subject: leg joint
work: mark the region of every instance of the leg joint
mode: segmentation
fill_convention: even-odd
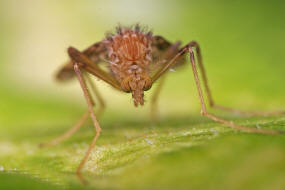
[[[206,116],[208,114],[205,110],[201,110],[201,112],[200,112],[202,116]]]

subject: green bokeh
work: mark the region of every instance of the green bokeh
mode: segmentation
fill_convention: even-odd
[[[84,171],[90,185],[86,187],[81,186],[74,173],[76,168],[94,134],[91,123],[71,138],[58,146],[47,149],[39,149],[36,145],[56,137],[73,125],[86,108],[78,85],[75,81],[65,84],[57,84],[53,79],[54,72],[66,59],[66,48],[71,45],[83,49],[91,44],[104,38],[104,33],[111,30],[119,23],[128,25],[138,22],[149,27],[156,34],[162,35],[173,42],[179,40],[185,44],[193,39],[200,43],[211,89],[215,100],[222,105],[249,110],[270,110],[285,108],[284,89],[285,56],[284,52],[285,36],[284,12],[285,3],[281,1],[190,1],[125,1],[38,1],[32,0],[22,1],[0,1],[0,167],[5,170],[0,172],[0,189],[93,189],[284,189],[285,165],[284,136],[269,136],[237,132],[199,116],[199,102],[191,70],[188,65],[169,74],[159,100],[160,120],[156,123],[150,122],[148,104],[143,108],[133,108],[130,95],[124,95],[113,91],[101,81],[96,81],[107,103],[107,109],[100,121],[103,129],[98,145]],[[285,130],[285,116],[265,117],[243,117],[209,110],[246,126]],[[146,94],[147,104],[151,95],[151,91]]]

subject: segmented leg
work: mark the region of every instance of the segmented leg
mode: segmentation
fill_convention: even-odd
[[[198,65],[201,73],[202,79],[203,84],[205,88],[206,96],[208,100],[210,108],[211,107],[220,110],[230,112],[237,114],[244,115],[250,115],[248,116],[255,115],[265,116],[272,115],[276,115],[285,114],[285,111],[273,111],[267,112],[249,111],[244,111],[236,109],[228,108],[229,107],[222,106],[215,104],[215,103],[212,97],[210,88],[209,87],[207,78],[205,68],[203,64],[201,52],[199,44],[197,42],[193,42],[191,43],[192,47],[195,47],[197,55]]]
[[[201,85],[196,66],[195,61],[193,49],[193,47],[197,47],[197,43],[194,41],[192,41],[178,52],[176,56],[173,58],[163,67],[156,73],[155,74],[152,79],[153,83],[155,81],[172,67],[174,66],[178,58],[182,56],[186,53],[188,52],[190,55],[190,60],[192,67],[196,85],[197,87],[198,92],[201,106],[201,114],[215,121],[235,129],[253,133],[272,134],[279,134],[284,132],[272,130],[265,130],[247,127],[235,124],[234,122],[223,119],[207,112],[205,103],[202,91]],[[205,71],[204,74],[205,76]]]
[[[115,88],[119,90],[121,90],[120,84],[116,81],[116,79],[104,71],[96,64],[85,55],[76,49],[71,47],[68,49],[68,53],[73,63],[75,72],[82,89],[83,90],[84,96],[87,102],[88,108],[96,133],[87,151],[77,169],[77,174],[79,178],[79,179],[83,179],[80,174],[80,173],[90,154],[95,146],[97,140],[100,134],[101,130],[101,128],[98,122],[94,112],[93,107],[94,102],[93,102],[91,97],[89,94],[85,81],[81,72],[80,68],[87,72],[92,74],[103,80],[108,83]]]
[[[79,165],[76,172],[79,178],[83,183],[84,181],[80,173],[83,167],[92,151],[96,144],[98,137],[100,136],[101,128],[98,122],[93,109],[93,102],[90,95],[89,94],[85,81],[81,72],[80,67],[86,71],[94,75],[108,83],[114,87],[118,89],[120,89],[117,82],[109,75],[102,70],[90,60],[83,54],[74,48],[69,48],[68,51],[70,57],[73,62],[74,66],[74,70],[83,91],[85,99],[86,99],[90,116],[92,120],[96,133],[87,151]]]
[[[254,128],[250,128],[235,124],[234,122],[223,119],[207,112],[205,104],[203,95],[199,78],[197,70],[195,63],[194,53],[193,52],[192,45],[190,42],[189,47],[186,51],[188,51],[190,55],[190,59],[194,76],[194,77],[198,92],[201,106],[201,114],[215,121],[226,125],[238,130],[240,130],[252,133],[274,134],[278,134],[282,133],[281,131],[269,130],[263,130]]]
[[[95,146],[97,140],[100,135],[101,129],[101,128],[97,120],[94,112],[93,107],[92,101],[87,89],[86,84],[83,78],[80,70],[78,65],[76,61],[74,61],[74,68],[75,72],[80,84],[84,94],[88,107],[89,113],[93,123],[96,133],[88,149],[78,167],[76,172],[80,180],[81,179],[83,182],[83,179],[80,173],[90,154]]]

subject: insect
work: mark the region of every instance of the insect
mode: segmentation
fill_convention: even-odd
[[[68,54],[71,60],[61,68],[57,75],[58,80],[67,80],[74,77],[77,77],[88,105],[88,110],[72,128],[64,134],[56,139],[42,146],[48,146],[57,144],[73,134],[82,126],[86,119],[90,116],[92,120],[96,133],[89,147],[77,169],[77,174],[79,175],[91,152],[95,146],[97,140],[101,132],[101,127],[94,112],[95,101],[89,89],[93,90],[98,99],[100,104],[104,106],[103,100],[96,89],[90,78],[90,74],[104,81],[117,90],[131,94],[135,106],[144,105],[144,91],[151,89],[153,83],[155,83],[159,78],[163,78],[170,69],[177,67],[186,63],[186,55],[190,55],[190,64],[192,68],[201,106],[201,114],[215,121],[235,129],[251,133],[276,134],[282,133],[281,131],[260,129],[253,127],[247,127],[239,125],[210,113],[206,109],[205,99],[202,90],[202,85],[204,85],[206,97],[210,107],[235,113],[246,114],[266,115],[273,114],[283,114],[283,111],[255,113],[236,110],[214,104],[202,59],[201,50],[199,45],[195,40],[182,47],[180,42],[171,43],[161,36],[155,35],[148,31],[144,31],[138,24],[132,27],[124,27],[118,26],[115,33],[107,35],[104,40],[96,43],[83,51],[80,51],[72,47],[68,47]],[[157,87],[151,102],[155,105],[156,100],[160,91],[163,79]],[[102,69],[99,65],[103,63],[107,63],[107,69]],[[202,79],[198,76],[198,69],[199,69]],[[153,113],[156,108],[152,107]]]

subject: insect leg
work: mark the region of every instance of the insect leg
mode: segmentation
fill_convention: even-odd
[[[208,113],[206,109],[205,103],[203,95],[200,81],[197,70],[195,62],[194,54],[193,49],[193,43],[190,43],[188,47],[185,48],[185,50],[189,52],[190,56],[190,60],[192,67],[193,72],[195,81],[199,96],[201,107],[201,114],[217,122],[221,123],[234,129],[235,129],[251,133],[274,134],[278,134],[282,133],[281,131],[271,130],[265,130],[247,127],[235,124],[234,122],[226,120],[216,116],[216,115]]]
[[[205,102],[202,91],[201,85],[196,66],[195,61],[193,49],[197,43],[194,41],[192,41],[184,47],[166,64],[162,67],[153,75],[152,80],[154,82],[169,70],[169,68],[173,67],[176,63],[177,60],[186,53],[189,52],[190,56],[190,59],[197,88],[199,96],[201,107],[201,114],[215,121],[238,130],[255,133],[272,134],[278,134],[283,133],[282,131],[268,130],[264,130],[253,128],[243,126],[239,125],[236,124],[231,121],[228,121],[207,112]]]
[[[83,181],[83,178],[82,178],[80,173],[89,156],[96,144],[96,142],[99,136],[100,136],[101,128],[99,123],[98,122],[94,113],[93,107],[93,103],[87,89],[86,84],[80,70],[78,63],[74,61],[74,70],[84,94],[84,96],[86,100],[88,106],[88,110],[94,126],[96,133],[88,149],[80,163],[76,171],[78,177]]]
[[[68,49],[68,53],[73,63],[75,73],[77,77],[83,91],[88,107],[89,113],[93,123],[96,133],[87,151],[79,165],[76,172],[79,179],[83,181],[83,179],[80,174],[81,171],[88,158],[96,144],[97,139],[100,135],[101,129],[100,125],[98,122],[93,109],[94,102],[92,100],[90,95],[89,94],[87,86],[80,69],[82,68],[85,71],[89,72],[89,73],[94,75],[101,79],[115,88],[119,90],[121,90],[120,84],[116,80],[116,79],[109,74],[104,71],[97,65],[93,62],[86,56],[82,53],[76,49],[72,47],[71,47],[69,48]]]
[[[209,87],[205,69],[202,58],[201,51],[199,44],[196,42],[195,41],[191,42],[191,47],[195,47],[197,55],[198,65],[199,69],[201,73],[203,85],[204,85],[207,99],[209,103],[209,106],[215,109],[216,109],[242,115],[258,115],[262,116],[275,115],[285,114],[285,111],[271,111],[267,112],[249,111],[244,111],[236,109],[226,107],[215,104],[215,103],[212,97],[210,88]]]

